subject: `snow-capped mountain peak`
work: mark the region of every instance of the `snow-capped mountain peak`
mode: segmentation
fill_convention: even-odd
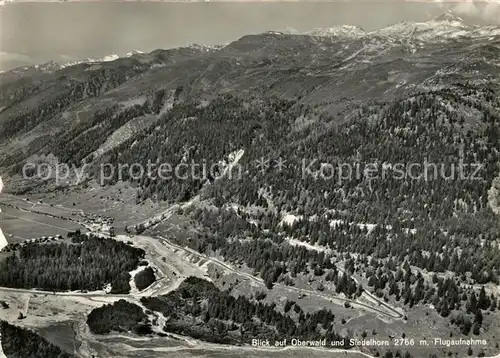
[[[428,21],[422,22],[401,22],[375,31],[365,32],[361,27],[350,25],[345,25],[326,28],[318,28],[302,33],[296,31],[291,29],[286,32],[290,34],[305,34],[313,36],[336,37],[340,38],[355,39],[370,37],[383,38],[390,41],[403,41],[408,42],[415,40],[422,42],[436,42],[465,37],[474,38],[496,36],[500,35],[500,27],[496,26],[476,26],[467,24],[464,20],[451,11],[447,10],[438,16]]]
[[[134,50],[122,56],[120,56],[116,54],[113,54],[107,55],[99,59],[96,59],[88,58],[84,60],[79,60],[67,62],[60,65],[60,68],[63,68],[68,67],[82,63],[92,63],[109,62],[114,61],[120,58],[127,57],[131,57],[138,54],[143,54],[143,52],[138,50]]]
[[[137,50],[132,50],[132,51],[126,54],[125,56],[128,57],[135,56],[133,55],[139,54],[143,54],[144,52]]]
[[[465,25],[464,20],[458,16],[452,11],[450,10],[446,10],[445,12],[438,16],[433,19],[433,21],[438,22],[442,22],[459,23],[463,25]]]
[[[343,26],[338,26],[326,28],[316,28],[305,33],[314,36],[332,36],[344,38],[358,38],[363,36],[366,34],[364,30],[358,26],[350,25],[341,25]]]

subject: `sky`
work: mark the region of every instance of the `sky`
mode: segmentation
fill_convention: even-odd
[[[210,3],[124,2],[10,3],[0,7],[0,48],[1,70],[23,65],[47,62],[51,60],[66,61],[89,58],[98,58],[112,54],[123,55],[133,50],[150,51],[159,48],[169,48],[189,45],[194,43],[210,45],[227,43],[247,34],[258,33],[270,30],[282,31],[290,27],[302,32],[319,27],[330,27],[344,24],[357,25],[369,32],[401,21],[425,21],[440,14],[444,7],[451,8],[462,16],[472,15],[476,21],[500,24],[500,3],[479,4],[467,0],[451,3],[438,3],[426,1],[411,1],[395,0],[388,2],[375,1],[309,2],[214,2]]]

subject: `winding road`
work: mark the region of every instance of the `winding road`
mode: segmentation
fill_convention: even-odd
[[[320,293],[316,291],[289,286],[281,285],[288,291],[317,297],[323,299],[333,301],[334,300],[340,304],[347,302],[355,307],[384,316],[391,319],[404,319],[404,314],[368,292],[364,291],[368,298],[377,303],[373,305],[348,299],[334,294],[328,295]],[[208,261],[222,267],[226,270],[260,285],[264,285],[264,281],[260,278],[250,274],[237,270],[228,264],[213,257],[207,256],[187,247],[183,247],[176,244],[161,236],[157,237],[145,237],[152,240],[158,240],[164,244],[174,249],[183,251],[188,254]],[[0,291],[4,291],[24,293],[47,294],[65,296],[108,297],[125,298],[131,296],[127,294],[111,294],[91,292],[87,293],[81,292],[56,292],[36,290],[4,288],[0,288]],[[149,220],[141,223],[147,227],[151,227],[167,219],[178,208],[185,208],[192,205],[200,199],[196,196],[189,201],[181,205],[176,204]],[[30,209],[22,208],[16,205],[5,203],[0,204],[21,210],[59,219],[68,220],[88,229],[92,229],[85,223],[74,219],[39,211],[34,209],[35,205],[43,205],[26,200],[25,201],[34,205]],[[105,237],[110,237],[107,233],[96,231],[92,232]],[[62,207],[57,208],[71,211],[75,210]],[[154,295],[155,291],[149,291],[147,295]],[[24,219],[13,215],[8,215],[15,218]],[[41,224],[45,223],[29,220]],[[58,226],[51,225],[53,228]],[[359,283],[355,278],[352,279]]]

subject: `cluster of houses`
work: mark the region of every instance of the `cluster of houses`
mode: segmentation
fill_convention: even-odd
[[[114,219],[110,217],[101,215],[93,214],[86,214],[84,219],[85,225],[90,231],[95,232],[107,233],[111,236],[114,236],[114,226],[113,228]]]
[[[12,243],[5,246],[1,251],[2,252],[8,252],[17,251],[19,248],[28,243],[45,243],[52,242],[63,239],[63,236],[59,235],[55,235],[57,236],[41,236],[43,237],[29,239],[21,243]]]

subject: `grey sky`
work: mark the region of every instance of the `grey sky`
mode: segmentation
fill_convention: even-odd
[[[274,30],[278,31],[291,27],[300,31],[309,30],[316,27],[326,27],[344,24],[358,25],[369,31],[401,21],[424,21],[443,11],[438,4],[410,2],[358,2],[352,3],[303,2],[295,3],[231,3],[227,2],[195,3],[122,2],[96,3],[35,3],[9,4],[0,9],[1,23],[1,33],[2,69],[29,63],[40,63],[55,59],[82,59],[88,57],[96,58],[115,53],[121,55],[134,49],[148,51],[158,48],[168,48],[188,45],[192,43],[205,44],[220,44],[234,40],[246,34]]]

